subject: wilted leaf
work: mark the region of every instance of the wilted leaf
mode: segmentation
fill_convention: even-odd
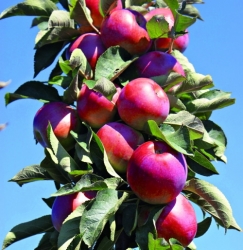
[[[7,248],[10,245],[18,241],[37,234],[54,231],[50,215],[47,215],[28,222],[22,223],[12,228],[5,237],[2,248],[3,250]]]
[[[58,9],[56,5],[50,0],[44,0],[46,1],[38,0],[26,0],[26,1],[13,6],[3,11],[0,15],[0,19],[3,19],[8,17],[17,16],[50,16],[52,12],[53,11]]]
[[[21,99],[34,99],[39,100],[44,102],[55,101],[61,101],[61,99],[59,95],[58,96],[58,91],[54,88],[43,83],[38,81],[30,81],[23,84],[13,93],[7,93],[5,96],[5,104],[7,105],[14,101]]]
[[[6,128],[7,124],[8,123],[4,124],[0,124],[0,131]]]
[[[85,210],[82,216],[80,227],[80,231],[83,236],[83,240],[89,247],[95,242],[102,231],[105,225],[111,216],[113,216],[118,209],[121,204],[128,198],[128,193],[122,193],[116,190],[110,189],[107,189],[99,191],[91,206]]]
[[[38,165],[32,165],[34,166],[29,166],[23,169],[19,172],[12,178],[8,181],[12,182],[16,182],[19,186],[25,185],[24,184],[36,181],[43,180],[53,180],[46,170],[42,168]]]
[[[218,188],[211,184],[203,180],[196,179],[192,179],[188,181],[187,180],[184,190],[189,191],[197,195],[192,199],[188,197],[199,206],[206,212],[210,214],[214,217],[220,220],[222,224],[225,228],[226,229],[230,228],[231,226],[235,229],[240,231],[241,229],[236,223],[234,219],[231,207],[228,201],[224,195]]]

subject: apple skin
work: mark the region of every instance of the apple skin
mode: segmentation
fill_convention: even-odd
[[[167,21],[169,25],[169,29],[171,30],[171,29],[174,24],[174,17],[170,9],[168,8],[157,8],[150,11],[144,15],[145,18],[148,22],[153,16],[157,15],[161,15],[164,16],[165,20]],[[175,39],[173,44],[173,48],[178,50],[183,53],[186,49],[188,45],[189,41],[189,34],[187,33],[185,34],[180,36]],[[171,42],[171,38],[157,38],[159,39],[155,39],[154,42],[153,47],[157,50],[167,51],[169,48]]]
[[[114,169],[118,173],[126,173],[128,162],[132,155],[134,151],[140,144],[144,143],[144,139],[141,133],[126,125],[122,123],[116,122],[112,122],[107,124],[106,124],[99,129],[97,133],[98,136],[102,142],[107,154],[109,161]]]
[[[104,96],[100,93],[91,89],[88,88],[84,83],[80,91],[77,101],[77,112],[80,119],[88,124],[93,128],[99,128],[103,126],[105,124],[109,122],[113,121],[113,119],[117,113],[117,111],[116,102],[120,93],[121,89],[121,88],[117,87],[117,91],[114,95],[111,101],[109,100]]]
[[[152,80],[148,78],[136,78],[128,83],[122,90],[118,98],[117,103],[118,112],[121,118],[125,123],[134,128],[138,130],[143,130],[145,125],[148,120],[154,120],[157,124],[161,124],[165,120],[169,113],[170,105],[169,100],[166,94],[162,88],[158,84]]]
[[[74,147],[75,143],[74,138],[70,134],[71,129],[75,131],[79,128],[79,120],[77,116],[76,110],[72,108],[66,104],[62,102],[50,102],[41,107],[37,112],[34,118],[33,123],[34,138],[44,147],[49,147],[50,145],[47,135],[47,128],[50,121],[54,134],[60,142],[64,148],[68,150]]]
[[[73,212],[78,206],[91,199],[95,198],[97,192],[93,191],[86,191],[84,192],[78,192],[73,194],[61,196],[56,197],[52,207],[52,212],[51,217],[54,228],[59,232],[61,229],[62,224],[69,214]]]
[[[139,77],[146,77],[148,78],[162,75],[166,75],[172,71],[182,75],[185,76],[185,73],[182,67],[175,57],[167,53],[159,51],[151,51],[139,57],[134,63],[134,67]]]
[[[156,227],[159,238],[165,238],[168,242],[171,237],[177,240],[185,247],[191,243],[195,236],[197,232],[197,223],[196,214],[194,209],[190,202],[180,193],[176,198],[165,206],[161,213],[156,221]]]
[[[90,14],[93,20],[93,25],[97,27],[98,28],[100,28],[101,24],[103,20],[103,16],[101,14],[99,10],[99,2],[102,0],[85,0],[86,4],[86,8],[87,6],[90,11]],[[118,0],[117,3],[117,4],[112,11],[118,9],[122,9],[122,4],[121,0]]]
[[[164,142],[158,141],[147,141],[138,147],[134,152],[128,163],[127,174],[127,181],[134,193],[143,201],[152,204],[166,204],[173,200],[182,190],[185,184],[187,177],[187,164],[184,155],[176,151]]]
[[[125,9],[120,9],[113,11],[104,19],[101,26],[101,38],[104,44],[107,48],[118,45],[125,49],[132,55],[140,55],[148,51],[152,43],[146,30],[146,21],[143,16],[143,15],[138,12]]]
[[[103,44],[100,35],[95,33],[85,33],[80,36],[73,42],[70,45],[66,50],[66,58],[70,60],[71,54],[76,48],[80,48],[86,57],[92,69],[94,70],[99,56],[105,52],[106,48]]]

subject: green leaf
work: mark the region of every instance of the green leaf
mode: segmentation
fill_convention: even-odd
[[[105,225],[109,218],[115,214],[121,204],[128,198],[128,194],[124,192],[123,193],[116,190],[110,189],[106,189],[98,192],[98,193],[91,206],[86,209],[83,214],[80,225],[80,231],[83,236],[83,240],[87,246],[91,246],[97,239],[101,233]]]
[[[33,250],[52,250],[56,249],[56,244],[58,236],[58,232],[56,230],[52,232],[49,232],[45,233],[39,242],[38,246]]]
[[[113,250],[115,244],[123,230],[124,229],[121,229],[115,232],[115,234],[114,241],[111,240],[106,236],[102,239],[97,249],[98,250]]]
[[[104,96],[109,100],[111,101],[113,97],[113,96],[117,91],[116,87],[115,87],[114,83],[103,77],[101,77],[96,83],[93,87],[92,89],[100,93]]]
[[[90,144],[92,139],[93,133],[92,135],[92,130],[87,127],[88,128],[88,132],[84,134],[79,133],[79,134],[76,133],[72,131],[71,130],[71,134],[76,141],[77,143],[75,147],[77,155],[80,160],[80,161],[92,164],[93,162],[90,155]]]
[[[12,228],[7,234],[4,240],[2,247],[3,250],[7,248],[10,245],[18,241],[37,234],[53,231],[53,227],[50,215],[46,215],[34,220],[28,222],[22,223]]]
[[[40,164],[41,168],[45,169],[53,179],[54,180],[59,183],[64,184],[65,184],[68,182],[70,182],[70,178],[69,178],[67,173],[58,165],[58,161],[57,159],[51,150],[51,149],[46,148],[45,151],[46,157],[42,160]]]
[[[91,145],[91,147],[92,145],[94,150],[90,149],[92,150],[90,151],[92,155],[91,156],[95,163],[96,160],[96,165],[97,163],[101,171],[104,170],[104,168],[98,164],[103,164],[105,167],[105,171],[106,170],[111,176],[121,178],[115,171],[111,165],[108,159],[108,157],[103,145],[99,137],[93,131],[93,135]],[[97,158],[98,156],[98,160]],[[93,158],[94,157],[96,158]],[[102,159],[104,160],[101,160]]]
[[[149,233],[152,233],[154,237],[158,237],[157,236],[155,225],[155,222],[157,215],[161,213],[163,206],[161,205],[157,206],[153,206],[150,212],[146,221],[143,225],[138,227],[136,231],[136,241],[140,249],[147,250],[149,250]]]
[[[148,236],[148,250],[185,250],[183,249],[185,248],[180,245],[174,244],[170,246],[171,245],[163,245],[162,242],[163,244],[163,239],[160,238],[154,239],[154,237],[152,233],[149,233]]]
[[[56,101],[61,101],[61,99],[59,95],[58,96],[58,91],[54,88],[43,83],[38,81],[30,81],[23,84],[13,93],[7,93],[5,96],[5,104],[7,105],[17,100],[24,99],[34,99],[39,100],[43,102]]]
[[[73,80],[73,78],[69,76],[62,76],[58,75],[60,76],[55,76],[48,81],[48,84],[60,86],[65,89],[70,85],[72,80]]]
[[[199,223],[198,224],[197,232],[195,238],[197,238],[203,236],[208,230],[210,226],[212,221],[212,217],[208,217],[206,218],[202,221]]]
[[[80,33],[84,33],[93,32],[99,33],[99,32],[96,27],[92,24],[93,22],[93,21],[88,11],[87,10],[86,5],[84,0],[70,0],[69,8],[70,10],[70,17],[76,21],[79,25],[79,29]]]
[[[169,25],[164,16],[160,15],[154,15],[146,24],[146,28],[150,38],[152,39],[168,37],[169,32],[170,30]]]
[[[68,173],[75,170],[79,170],[80,168],[73,158],[70,155],[63,147],[60,143],[56,137],[50,124],[49,123],[47,130],[48,138],[52,149],[54,154],[56,157],[58,165],[60,165],[63,170]]]
[[[41,0],[27,0],[24,2],[20,3],[5,10],[0,14],[0,19],[2,19],[14,16],[50,16],[52,12],[52,11],[57,10],[57,7],[52,1],[48,0],[43,1]]]
[[[90,79],[93,78],[93,73],[90,65],[87,60],[86,56],[84,54],[81,49],[76,48],[72,53],[69,62],[70,62],[69,66],[70,65],[72,69],[78,69],[80,74],[86,79]]]
[[[123,211],[122,218],[122,222],[125,233],[129,236],[131,236],[132,232],[134,231],[137,224],[137,219],[138,213],[137,208],[138,210],[138,203],[139,201],[135,202],[137,203],[128,204]]]
[[[202,154],[199,151],[195,150],[194,152],[194,156],[189,156],[189,158],[187,158],[187,163],[191,170],[198,174],[206,176],[210,176],[215,174],[219,174],[218,172],[211,162]]]
[[[192,179],[188,181],[187,181],[185,186],[184,189],[185,191],[189,191],[197,195],[193,197],[188,197],[199,206],[206,212],[210,214],[214,217],[221,221],[222,224],[225,229],[232,227],[237,230],[241,231],[241,229],[237,224],[234,219],[232,209],[228,201],[224,195],[218,188],[211,184],[203,180],[196,179]]]
[[[186,111],[181,111],[176,114],[169,114],[164,122],[164,124],[168,124],[174,126],[172,127],[186,126],[188,129],[190,133],[190,136],[191,140],[194,140],[202,137],[204,133],[204,126],[201,120],[195,116]]]
[[[48,22],[49,18],[47,17],[35,17],[32,21],[31,28],[37,26],[38,26],[38,27],[40,30],[44,30],[48,28]]]
[[[99,10],[102,16],[105,17],[107,15],[109,15],[109,13],[112,9],[116,7],[117,5],[118,0],[104,0],[106,1],[102,0],[104,1],[100,1],[99,8]]]
[[[194,18],[187,16],[185,16],[179,13],[179,4],[177,0],[164,0],[164,1],[168,6],[171,10],[173,14],[175,21],[174,27],[175,33],[182,32],[180,31],[185,31],[186,29],[194,23],[196,22],[197,18],[194,17]]]
[[[186,155],[193,155],[193,152],[191,146],[191,142],[188,128],[185,126],[180,126],[180,128],[175,131],[172,126],[171,126],[167,124],[162,124],[159,128],[156,122],[152,120],[149,120],[145,129],[145,132],[152,136],[153,136],[158,139],[164,141],[173,148],[177,151],[182,153]]]
[[[198,19],[202,21],[203,21],[203,20],[198,9],[191,4],[186,4],[186,6],[184,10],[179,12],[182,13],[180,14],[186,15],[197,18]]]
[[[221,127],[214,123],[213,121],[207,120],[208,121],[204,121],[204,124],[205,128],[207,131],[210,138],[214,143],[217,146],[213,148],[215,155],[215,156],[222,161],[226,163],[227,161],[226,157],[225,157],[224,153],[226,149],[227,143],[227,139],[225,134]]]
[[[179,74],[175,72],[170,72],[169,74],[152,77],[150,78],[153,80],[157,83],[163,88],[165,92],[169,91],[171,88],[172,87],[179,83],[180,83],[185,80],[185,77],[180,74]]]
[[[89,202],[90,201],[88,201],[79,206],[65,219],[61,228],[60,233],[58,239],[57,246],[58,244],[58,250],[64,250],[68,249],[67,247],[69,246],[75,237],[75,236],[79,235],[79,226],[81,218],[82,215],[84,210]]]
[[[52,180],[51,176],[50,176],[46,170],[42,168],[38,165],[33,165],[24,168],[19,172],[12,178],[8,181],[11,182],[15,182],[20,186],[24,185],[24,184],[36,181],[43,180]]]
[[[114,81],[132,62],[137,59],[136,58],[132,59],[131,58],[130,54],[124,49],[118,46],[115,46],[108,48],[98,59],[95,70],[95,80],[98,80],[103,77],[109,79],[110,81]]]
[[[37,49],[34,56],[34,78],[43,70],[50,66],[54,61],[57,56],[63,48],[64,44],[63,42],[57,42],[59,43],[49,44],[45,45],[40,48]]]
[[[177,96],[178,95],[185,92],[190,92],[199,90],[204,89],[212,88],[214,86],[213,81],[210,75],[207,75],[205,76],[201,74],[193,72],[188,72],[186,78],[186,80],[180,85],[177,88],[173,89],[173,94],[174,92]]]
[[[70,18],[69,12],[62,10],[57,10],[53,11],[49,18],[48,23],[48,28],[61,27],[68,27],[75,28],[74,20]]]
[[[230,93],[228,92],[224,92],[220,90],[209,90],[204,93],[197,98],[199,99],[196,99],[186,104],[188,112],[193,113],[193,114],[207,112],[215,110],[224,108],[231,105],[235,103],[235,99],[231,98],[230,97]]]
[[[193,64],[189,62],[188,58],[182,53],[178,50],[173,50],[171,54],[172,55],[176,58],[181,65],[183,67],[184,71],[189,72],[195,72],[195,70]]]
[[[80,32],[74,28],[70,27],[60,26],[56,27],[49,28],[48,30],[42,30],[37,34],[35,44],[35,48],[40,48],[47,44],[55,44],[59,42],[67,42],[75,38],[79,35],[80,35]]]
[[[170,108],[172,112],[178,112],[184,110],[186,110],[186,108],[182,101],[177,97],[171,94],[167,94],[167,95],[169,99],[170,104]]]

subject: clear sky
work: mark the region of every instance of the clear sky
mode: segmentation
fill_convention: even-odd
[[[48,181],[31,183],[20,188],[17,184],[8,182],[12,177],[24,167],[39,163],[44,157],[43,147],[35,144],[32,127],[33,117],[42,104],[34,100],[23,100],[15,102],[5,108],[4,97],[5,93],[14,91],[22,84],[33,79],[34,40],[38,30],[30,28],[32,17],[14,17],[0,20],[0,81],[11,81],[10,85],[0,91],[0,124],[8,122],[7,128],[0,132],[0,153],[1,157],[0,166],[1,173],[0,186],[1,190],[0,194],[1,206],[0,220],[2,224],[0,228],[0,240],[1,244],[8,231],[17,224],[37,218],[50,213],[50,210],[41,199],[49,197],[55,190],[54,184]],[[212,117],[213,121],[222,127],[228,139],[226,154],[228,160],[228,164],[218,163],[214,164],[220,173],[220,176],[208,177],[201,177],[218,187],[225,195],[231,204],[234,216],[239,225],[243,228],[242,200],[243,196],[243,164],[242,157],[243,153],[242,136],[243,121],[241,107],[243,107],[243,82],[241,74],[243,70],[242,61],[243,55],[242,46],[243,34],[241,25],[243,13],[242,0],[237,0],[224,2],[219,0],[209,1],[205,0],[205,5],[197,5],[200,11],[204,21],[198,21],[189,29],[190,37],[190,43],[185,54],[193,65],[198,73],[212,76],[216,89],[232,92],[232,97],[236,99],[236,104],[221,110],[215,111]],[[233,249],[238,250],[242,249],[243,233],[230,229],[225,236],[223,228],[218,229],[214,221],[208,232],[202,237],[194,240],[198,250],[228,250]],[[9,247],[10,250],[17,250],[21,249],[32,250],[37,246],[40,236],[35,236],[16,243]],[[0,12],[10,6],[17,4],[19,0],[0,1]],[[36,80],[47,80],[51,69],[49,68],[37,76]],[[202,219],[198,212],[198,221]]]

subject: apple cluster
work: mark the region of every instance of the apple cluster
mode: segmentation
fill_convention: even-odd
[[[74,131],[79,134],[83,134],[88,125],[96,133],[103,146],[109,161],[115,172],[127,182],[127,188],[138,198],[142,204],[161,205],[165,206],[155,222],[158,236],[168,241],[173,237],[185,247],[190,244],[197,232],[197,223],[194,209],[188,200],[182,193],[183,188],[187,179],[187,165],[185,156],[171,147],[166,142],[155,139],[146,132],[147,122],[153,120],[159,126],[164,122],[170,112],[170,101],[167,94],[172,93],[174,88],[182,84],[178,84],[166,92],[152,77],[166,75],[172,72],[185,76],[183,68],[176,58],[169,53],[173,48],[182,52],[186,49],[189,39],[188,32],[178,37],[166,37],[151,39],[146,28],[147,22],[154,17],[161,16],[168,22],[169,29],[172,30],[175,20],[170,8],[156,8],[148,10],[146,14],[133,10],[124,8],[121,1],[117,2],[104,17],[99,11],[99,0],[86,0],[86,4],[93,22],[99,33],[89,32],[82,34],[69,44],[66,50],[65,59],[69,60],[76,49],[80,49],[85,56],[92,70],[95,70],[98,59],[109,48],[113,46],[119,46],[127,51],[131,55],[138,58],[130,65],[137,76],[123,85],[118,81],[114,82],[115,92],[110,99],[102,93],[82,82],[74,107],[62,102],[51,102],[44,105],[35,115],[33,124],[35,139],[44,147],[51,147],[51,142],[48,133],[48,125],[50,124],[56,137],[64,148],[68,151],[75,150],[75,141],[70,132]],[[81,204],[96,197],[96,192],[88,191],[57,197],[52,208],[52,217],[53,225],[59,232],[63,222],[69,214]],[[148,218],[148,210],[145,216],[140,212],[140,220]]]

